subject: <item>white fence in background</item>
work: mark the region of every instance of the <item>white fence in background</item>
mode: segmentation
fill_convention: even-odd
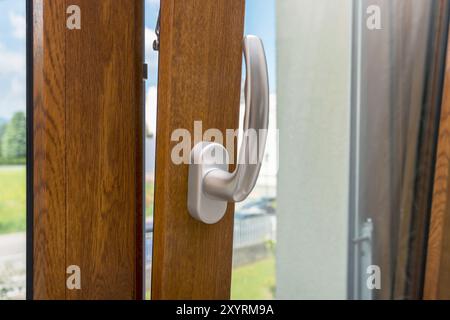
[[[235,219],[234,226],[234,235],[233,248],[238,249],[255,245],[262,244],[268,242],[274,242],[276,239],[276,217],[273,215],[263,214],[265,215],[256,215],[252,217],[247,217],[243,219]]]

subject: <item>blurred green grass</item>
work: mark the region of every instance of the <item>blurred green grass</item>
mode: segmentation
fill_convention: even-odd
[[[145,212],[146,218],[153,218],[153,214],[154,208],[153,209],[154,199],[154,183],[151,181],[146,181],[145,186]]]
[[[232,274],[231,299],[234,300],[265,300],[274,299],[275,281],[275,260],[273,256],[270,257],[245,266],[234,268]]]
[[[26,166],[0,166],[0,234],[1,234],[25,231],[26,227]]]

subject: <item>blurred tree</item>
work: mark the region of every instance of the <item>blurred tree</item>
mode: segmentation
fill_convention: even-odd
[[[24,112],[18,112],[13,115],[11,121],[7,125],[3,134],[2,139],[1,145],[2,151],[2,157],[8,159],[15,159],[22,158],[26,157],[26,120]]]
[[[0,160],[3,156],[2,155],[2,139],[6,126],[6,124],[0,122]]]

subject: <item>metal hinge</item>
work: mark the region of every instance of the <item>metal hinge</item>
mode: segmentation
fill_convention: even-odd
[[[361,227],[361,231],[358,237],[357,237],[353,239],[353,243],[360,243],[366,241],[370,243],[371,243],[373,230],[373,225],[372,218],[371,220],[370,218],[366,220]]]
[[[367,268],[373,264],[373,231],[374,227],[372,219],[368,218],[360,227],[360,231],[358,237],[353,239],[353,243],[355,246],[356,260],[358,265],[357,270],[355,274],[355,280],[358,285],[355,293],[357,299],[366,300],[372,300],[374,296],[373,294],[373,290],[370,290],[367,286],[367,274],[366,272]]]
[[[144,80],[148,80],[148,64],[146,63],[144,63],[143,68],[143,76]]]
[[[153,43],[153,47],[154,51],[159,51],[160,45],[160,20],[161,10],[159,10],[158,17],[155,29],[155,33],[157,38]]]

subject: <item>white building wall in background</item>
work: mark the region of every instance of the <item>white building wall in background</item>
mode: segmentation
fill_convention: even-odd
[[[278,125],[280,132],[280,157],[277,193],[277,235],[276,258],[277,277],[276,298],[283,299],[345,299],[347,295],[347,272],[349,221],[349,174],[351,66],[352,0],[285,0],[277,2],[277,101]]]

